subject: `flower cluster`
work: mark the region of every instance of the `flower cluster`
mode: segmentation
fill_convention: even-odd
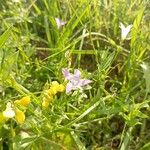
[[[63,92],[65,89],[64,85],[60,84],[56,81],[53,81],[51,84],[50,88],[49,89],[44,91],[44,96],[42,104],[43,107],[47,108],[52,100],[53,100],[53,97],[59,92]]]
[[[62,92],[66,90],[66,94],[71,93],[71,91],[79,90],[81,93],[85,86],[86,86],[93,81],[81,78],[81,72],[77,69],[75,69],[74,74],[70,73],[68,69],[63,67],[62,72],[65,78],[68,82],[66,86],[66,88],[63,84],[59,84],[57,81],[53,81],[51,84],[49,89],[45,90],[44,90],[43,94],[42,105],[43,108],[47,108],[51,102],[55,97],[56,94],[60,92]],[[12,103],[13,102],[8,102],[6,106],[6,109],[2,112],[0,112],[0,123],[4,122],[13,117],[18,124],[23,124],[25,120],[25,113],[27,108],[31,101],[29,96],[26,96],[18,100],[16,100]],[[82,94],[84,94],[83,92]]]
[[[24,97],[22,99],[14,101],[13,105],[11,102],[9,102],[7,103],[6,108],[2,113],[1,118],[5,120],[8,120],[10,118],[15,118],[15,119],[19,124],[23,124],[25,120],[25,112],[27,107],[30,103],[30,97],[28,96]]]

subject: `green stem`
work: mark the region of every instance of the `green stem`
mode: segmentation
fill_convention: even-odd
[[[122,143],[121,146],[120,150],[128,150],[129,149],[128,146],[131,140],[132,136],[131,134],[132,134],[133,127],[130,127],[126,133],[126,134]]]

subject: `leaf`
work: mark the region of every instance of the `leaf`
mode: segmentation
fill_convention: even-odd
[[[144,63],[142,64],[141,65],[141,66],[143,70],[144,75],[143,78],[145,78],[146,86],[146,90],[149,94],[150,90],[150,66],[149,68],[148,64]]]
[[[34,136],[30,136],[25,138],[21,140],[21,144],[24,144],[27,143],[25,144],[30,143],[37,140],[38,138],[38,136],[36,135],[32,135]]]
[[[132,133],[133,127],[130,127],[126,133],[126,134],[121,145],[121,146],[120,150],[126,150],[130,148],[128,146],[132,138]]]
[[[59,144],[59,142],[56,143],[55,141],[52,141],[44,137],[41,137],[38,142],[37,144],[36,142],[36,146],[39,147],[43,148],[41,149],[50,150],[67,150],[66,147],[62,146],[64,145]]]
[[[76,143],[76,145],[77,145],[79,150],[86,150],[85,146],[83,144],[80,140],[78,136],[77,137],[77,133],[76,135],[74,131],[71,131],[71,134],[73,138]]]
[[[66,126],[70,126],[77,122],[86,116],[97,107],[104,101],[113,97],[110,95],[107,96],[99,100],[90,107],[85,111],[78,117],[66,125]]]
[[[0,48],[4,45],[7,39],[8,39],[11,32],[11,27],[7,29],[0,37]]]
[[[132,48],[138,36],[140,25],[142,18],[144,13],[145,7],[143,7],[139,10],[138,14],[133,23],[133,25],[131,33],[132,37],[131,42],[131,46]]]
[[[7,77],[11,74],[12,70],[15,68],[14,65],[16,61],[18,56],[18,52],[12,52],[11,54],[7,54],[7,53],[0,56],[4,57],[2,59],[1,61],[0,59],[0,66],[1,64],[0,69],[0,81],[6,81]],[[0,53],[1,54],[2,50]]]
[[[144,118],[148,118],[150,117],[140,111],[137,111],[137,116],[144,119]]]
[[[38,138],[38,136],[37,135],[29,136],[27,133],[23,132],[22,131],[21,135],[16,136],[14,139],[14,143],[13,146],[14,144],[14,149],[17,150],[30,150],[32,145],[32,144],[36,143],[35,142]]]
[[[89,8],[89,3],[85,4],[82,0],[82,4],[81,7],[78,7],[77,10],[73,10],[74,12],[74,13],[70,20],[68,20],[67,24],[62,33],[58,41],[58,45],[61,45],[68,42],[68,39],[70,35],[71,35],[73,30],[76,28],[79,23],[83,24],[82,21],[82,19],[88,10]],[[70,7],[72,7],[71,4]]]
[[[149,150],[150,148],[150,142],[149,142],[145,144],[140,150]]]

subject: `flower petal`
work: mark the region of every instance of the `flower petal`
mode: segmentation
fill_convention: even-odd
[[[71,74],[67,68],[62,68],[62,72],[65,78],[65,79],[70,80],[72,80],[74,76],[75,75]]]
[[[87,85],[92,82],[91,80],[83,79],[81,79],[80,82],[80,86],[84,86]]]
[[[27,107],[30,103],[31,101],[29,96],[26,96],[22,98],[19,100],[15,100],[14,103],[22,106]]]
[[[25,120],[25,116],[24,112],[18,109],[16,111],[16,117],[15,115],[16,120],[19,124],[23,124]]]
[[[128,25],[126,28],[121,22],[120,24],[121,32],[121,36],[122,40],[126,39],[126,38],[132,27],[132,25]]]
[[[77,69],[75,69],[74,74],[75,77],[80,78],[81,74],[81,72]]]
[[[66,68],[62,68],[62,72],[65,78],[68,76],[69,76],[70,73],[68,69]]]
[[[66,89],[66,93],[68,93],[72,91],[73,90],[73,86],[71,82],[69,82],[68,84],[67,82]]]
[[[4,110],[3,112],[3,116],[6,118],[13,118],[15,116],[15,112],[13,108],[12,107],[10,102],[8,102],[6,106],[5,112]]]
[[[15,115],[15,113],[13,109],[5,109],[7,110],[3,111],[3,116],[7,118],[13,118]]]
[[[58,29],[62,26],[63,26],[67,23],[63,21],[58,18],[55,18],[55,19]]]

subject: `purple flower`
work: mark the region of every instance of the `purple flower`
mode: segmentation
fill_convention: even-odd
[[[65,78],[66,79],[70,82],[67,83],[66,89],[66,93],[68,93],[72,91],[73,90],[79,89],[82,90],[82,86],[83,87],[87,85],[92,82],[91,80],[83,79],[81,79],[81,72],[77,69],[75,69],[74,74],[70,73],[68,69],[67,68],[63,68],[62,71],[63,74]]]
[[[55,19],[58,29],[62,26],[63,26],[67,23],[63,21],[58,18],[55,18]]]

